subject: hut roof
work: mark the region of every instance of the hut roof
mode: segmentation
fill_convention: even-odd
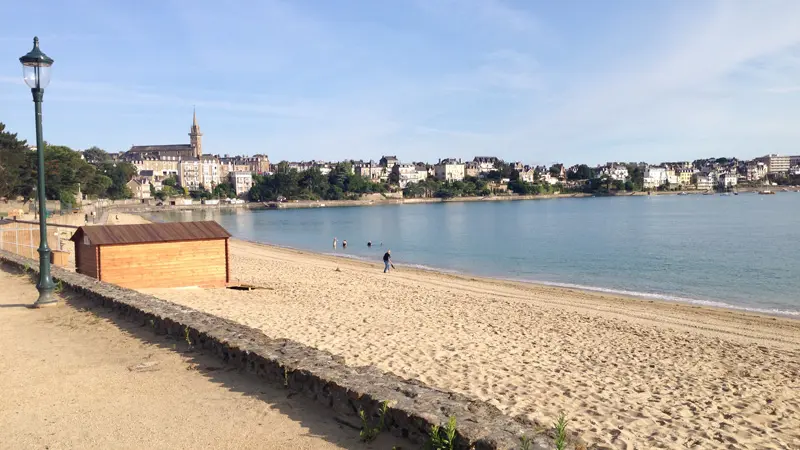
[[[221,225],[213,221],[193,222],[156,223],[148,224],[83,226],[78,229],[71,239],[76,242],[80,241],[84,235],[88,237],[92,245],[108,245],[198,240],[221,239],[232,237]]]

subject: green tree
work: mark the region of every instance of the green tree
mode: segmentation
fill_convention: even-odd
[[[399,169],[400,169],[399,165],[396,165],[392,167],[391,171],[388,176],[388,180],[389,184],[396,185],[398,185],[400,180],[400,173]]]
[[[178,184],[177,179],[175,175],[172,175],[162,180],[162,186],[176,187]]]
[[[229,183],[221,183],[216,186],[212,192],[212,196],[215,198],[235,198],[237,197],[234,186]]]
[[[88,185],[93,179],[96,173],[95,167],[83,160],[80,153],[65,146],[45,145],[45,172],[46,194],[48,199],[57,200],[62,199],[62,195],[69,197],[74,201],[74,197],[77,193],[79,187]]]
[[[17,195],[23,195],[26,199],[30,197],[33,179],[31,171],[32,152],[27,148],[26,141],[17,139],[17,133],[12,133],[5,131],[5,125],[0,122],[0,197],[13,197]]]
[[[112,183],[107,190],[106,194],[109,199],[122,199],[131,198],[132,194],[127,184],[138,172],[134,165],[126,162],[105,162],[100,165],[99,169],[103,174],[112,180]]]
[[[111,178],[102,173],[97,172],[82,189],[83,193],[88,196],[96,198],[106,196],[108,190],[113,183]]]
[[[88,162],[92,164],[97,164],[112,160],[109,154],[103,150],[95,146],[93,146],[83,151],[84,159]]]
[[[571,170],[567,172],[567,180],[587,180],[595,177],[596,171],[592,168],[585,164],[581,164],[577,166],[576,170]]]

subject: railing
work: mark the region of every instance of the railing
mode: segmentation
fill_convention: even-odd
[[[27,225],[18,225],[14,224],[10,226],[4,226],[0,228],[0,249],[12,252],[18,255],[34,259],[38,258],[37,250],[39,243],[39,238],[38,236],[39,230],[38,226],[34,227]]]
[[[38,249],[40,240],[38,223],[17,221],[0,223],[0,249],[35,260],[39,258]],[[68,239],[77,227],[57,224],[48,224],[48,245],[54,254],[53,259],[56,264],[64,267],[71,266],[71,259],[66,252],[72,247]]]

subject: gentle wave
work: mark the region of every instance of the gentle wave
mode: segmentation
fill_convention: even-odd
[[[631,291],[566,283],[521,279],[503,278],[509,281],[514,281],[545,285],[549,286],[574,289],[597,292],[641,298],[692,304],[764,314],[794,317],[800,317],[800,311],[773,309],[757,308],[735,305],[719,301],[698,299],[677,296],[665,294]]]
[[[727,309],[747,312],[796,318],[800,318],[800,311],[746,307],[713,300],[696,299],[665,294],[633,291],[567,283],[504,277],[484,277],[486,278],[572,289],[626,296],[644,299],[651,299]],[[427,271],[458,275],[471,275],[462,271],[409,263],[398,263],[397,266]],[[322,255],[339,257],[366,262],[375,262],[374,258],[368,258],[364,256],[344,253],[323,252]],[[244,239],[239,239],[249,242],[311,253],[316,253],[311,250]]]
[[[689,298],[666,294],[632,291],[567,283],[545,281],[537,280],[501,277],[485,277],[510,281],[564,288],[574,289],[640,298],[691,304],[756,313],[800,318],[800,311],[773,309],[757,308],[735,305],[719,301]],[[471,275],[464,272],[455,270],[410,263],[398,263],[397,266],[406,267],[419,270],[459,275]],[[349,254],[328,252],[323,255],[333,256],[368,262],[373,262],[373,259],[362,256]]]

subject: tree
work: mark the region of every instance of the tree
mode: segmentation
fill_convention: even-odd
[[[73,203],[79,187],[89,185],[96,173],[95,167],[84,161],[79,153],[65,146],[45,145],[45,173],[46,193],[47,199],[60,200],[64,197],[71,199]]]
[[[641,191],[643,189],[644,177],[644,165],[642,164],[631,163],[626,166],[629,174],[629,178],[633,185],[633,190],[637,191]]]
[[[33,159],[28,155],[32,153],[27,147],[26,141],[17,139],[17,133],[5,132],[5,125],[0,122],[0,197],[12,197],[18,195],[22,195],[27,198],[30,196],[30,189],[33,186],[29,160]]]
[[[212,196],[216,198],[235,198],[237,197],[234,186],[229,183],[221,183],[214,187],[212,192]]]
[[[91,197],[95,197],[95,198],[104,196],[113,183],[111,178],[102,173],[97,172],[82,189],[84,194]]]
[[[508,189],[517,194],[522,195],[531,195],[537,193],[536,189],[532,183],[529,183],[522,180],[515,180],[508,183]]]
[[[388,176],[388,180],[389,184],[398,185],[400,180],[400,176],[399,165],[394,165],[391,170],[391,171]]]
[[[109,187],[106,194],[109,199],[120,199],[131,198],[132,194],[127,184],[138,172],[135,165],[125,162],[105,162],[100,165],[99,169],[103,174],[111,179],[113,183]]]
[[[88,162],[92,164],[97,164],[112,160],[109,154],[103,150],[95,146],[93,146],[83,151],[84,159]]]
[[[573,170],[567,171],[567,180],[586,180],[594,178],[596,173],[595,169],[591,168],[585,164],[580,164]]]
[[[177,178],[173,175],[172,175],[162,180],[162,186],[176,187],[178,183],[177,182]]]

